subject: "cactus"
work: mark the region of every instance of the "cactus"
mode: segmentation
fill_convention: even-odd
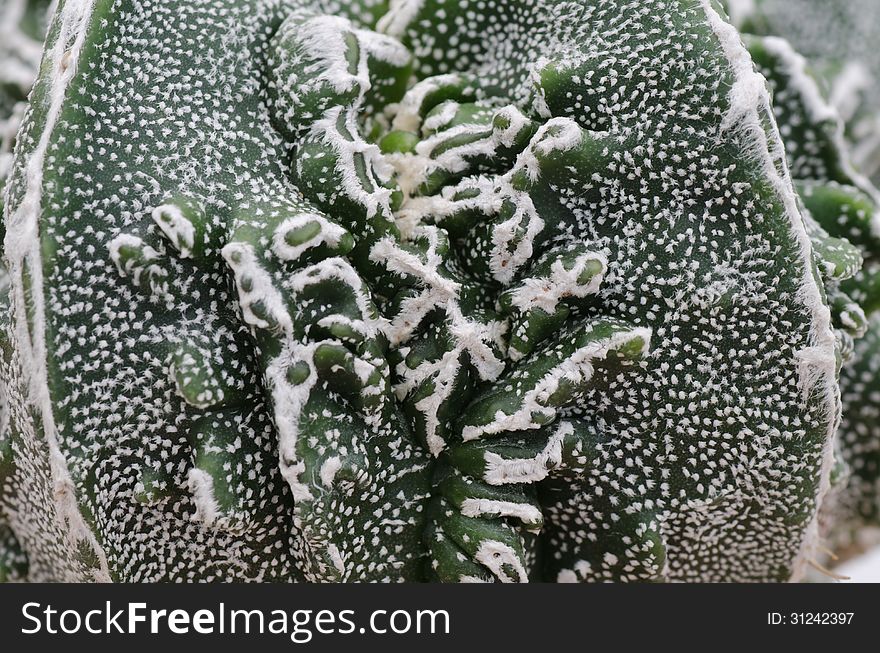
[[[526,581],[787,580],[799,577],[818,553],[818,510],[832,477],[834,438],[840,415],[838,371],[866,329],[873,268],[861,269],[874,235],[852,197],[873,207],[873,187],[852,169],[838,135],[820,119],[803,128],[793,117],[814,109],[789,55],[756,38],[746,47],[713,0],[482,1],[396,0],[380,2],[217,0],[211,3],[65,0],[55,13],[6,190],[4,256],[10,272],[10,321],[4,326],[2,379],[7,418],[0,426],[0,573],[37,580]],[[784,89],[792,102],[770,103]]]
[[[17,131],[26,106],[26,97],[36,75],[42,49],[41,43],[45,30],[49,3],[44,0],[9,0],[0,9],[0,189],[4,185],[12,166],[12,152]],[[2,210],[2,197],[0,197],[0,210]],[[4,234],[0,226],[0,237]]]
[[[865,265],[855,278],[840,285],[868,317],[869,323],[859,318],[860,330],[868,329],[866,338],[855,344],[851,362],[842,369],[843,418],[838,436],[839,460],[834,491],[825,499],[823,520],[831,542],[845,547],[854,541],[865,542],[863,526],[878,526],[880,474],[877,467],[877,452],[880,442],[874,418],[880,406],[877,390],[879,362],[876,343],[880,330],[877,319],[880,272],[880,222],[877,193],[860,172],[879,178],[880,124],[876,108],[880,86],[880,60],[873,48],[879,16],[876,3],[797,0],[794,4],[763,0],[735,13],[741,28],[766,35],[746,38],[758,67],[778,89],[774,96],[774,109],[785,139],[793,176],[801,178],[795,183],[807,208],[832,235],[842,237],[859,248]],[[806,58],[795,52],[795,47],[807,54]]]
[[[829,519],[834,521],[834,526],[844,534],[855,535],[864,524],[875,526],[880,524],[880,446],[880,330],[875,317],[866,337],[856,344],[856,361],[842,371],[841,385],[843,389],[842,398],[847,409],[843,416],[840,432],[841,445],[849,476],[847,481],[835,495]]]

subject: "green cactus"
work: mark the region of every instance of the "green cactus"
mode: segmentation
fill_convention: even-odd
[[[388,8],[377,2],[64,0],[55,14],[6,191],[4,256],[10,272],[10,321],[4,328],[2,372],[8,417],[0,434],[2,573],[34,579],[396,581],[789,580],[818,554],[818,508],[829,486],[839,406],[838,370],[866,328],[871,269],[861,271],[869,218],[832,194],[873,203],[871,185],[855,175],[824,122],[795,130],[783,118],[811,108],[788,67],[749,43],[773,90],[795,96],[777,108],[739,35],[712,0],[479,1],[393,0]]]
[[[847,481],[835,495],[829,518],[838,530],[854,534],[865,524],[876,526],[880,523],[880,416],[880,330],[875,317],[865,338],[856,345],[855,363],[842,370],[843,402],[849,409],[844,413],[840,431],[841,446],[849,474]]]
[[[880,219],[878,193],[849,160],[853,159],[865,173],[876,175],[880,126],[876,106],[880,67],[869,31],[877,29],[879,16],[876,3],[803,0],[783,5],[775,0],[762,0],[738,17],[742,27],[766,34],[783,34],[810,56],[806,59],[778,36],[747,37],[748,48],[774,91],[774,112],[786,141],[786,150],[796,187],[807,209],[832,236],[843,238],[859,248],[865,267],[853,277],[829,291],[843,310],[837,318],[838,326],[848,323],[854,336],[869,332],[862,342],[849,345],[852,360],[842,371],[843,418],[838,437],[838,473],[834,491],[826,498],[822,519],[831,542],[845,546],[858,537],[863,525],[876,526],[880,500],[876,454],[880,441],[873,419],[880,405],[876,393],[878,361],[876,344],[878,333],[876,314],[880,306]],[[855,305],[860,309],[856,314],[849,309]]]
[[[11,169],[15,137],[25,109],[27,96],[36,74],[42,50],[41,42],[45,31],[49,1],[45,0],[7,0],[0,9],[0,189],[4,185]],[[3,205],[2,193],[0,193],[0,212]],[[4,226],[0,226],[0,238],[2,238]]]

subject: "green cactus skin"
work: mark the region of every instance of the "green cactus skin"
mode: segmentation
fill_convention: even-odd
[[[11,169],[15,137],[26,107],[27,94],[35,78],[42,50],[41,42],[45,33],[49,1],[43,0],[7,0],[0,8],[0,189],[4,186]],[[2,193],[0,193],[0,212],[3,205]],[[4,226],[0,226],[0,238],[2,238]]]
[[[575,3],[463,0],[454,11],[437,0],[403,0],[390,6],[243,0],[178,4],[124,0],[65,0],[55,16],[7,188],[5,256],[10,271],[12,316],[4,341],[9,427],[4,431],[2,505],[16,541],[5,567],[19,569],[26,553],[29,579],[399,581],[788,580],[815,555],[818,505],[827,490],[840,407],[836,380],[847,311],[824,290],[857,273],[858,250],[802,216],[764,84],[737,34],[710,0],[600,0]]]
[[[796,187],[806,209],[832,237],[842,238],[857,247],[865,266],[851,278],[825,282],[829,300],[848,361],[841,374],[843,419],[839,430],[835,487],[823,504],[823,528],[830,544],[845,546],[864,538],[858,534],[863,526],[876,526],[880,500],[876,454],[880,441],[874,422],[878,410],[877,381],[877,311],[880,307],[880,194],[849,160],[853,158],[870,172],[873,164],[864,156],[873,139],[863,131],[870,125],[870,113],[864,106],[859,112],[841,105],[855,100],[844,93],[855,68],[871,68],[872,54],[864,49],[859,30],[876,28],[876,6],[863,3],[805,2],[783,8],[772,0],[762,0],[740,19],[745,28],[770,33],[779,30],[811,55],[809,61],[795,52],[792,46],[777,36],[744,37],[759,71],[767,77],[774,99],[774,113],[786,142],[787,156]],[[837,26],[817,44],[806,37],[817,24]],[[846,44],[837,31],[841,24],[847,26]],[[852,18],[858,15],[863,28],[853,29]],[[860,138],[850,147],[845,138]],[[824,242],[829,242],[825,233],[816,232]],[[823,247],[813,239],[817,251]],[[862,343],[856,340],[867,333]]]
[[[27,94],[36,76],[42,50],[41,42],[46,30],[49,3],[42,0],[11,0],[0,6],[0,190],[4,187],[12,168],[13,152],[17,133],[27,106]],[[13,448],[12,440],[15,428],[11,420],[12,368],[13,355],[8,320],[4,319],[0,331],[0,426],[0,495],[12,491],[6,484],[14,469],[12,458]],[[10,525],[6,507],[0,503],[0,582],[24,581],[28,573],[28,559]],[[0,306],[4,316],[10,312],[9,279],[4,264],[0,260]],[[0,238],[5,237],[5,223],[0,223]],[[4,198],[0,192],[0,212],[3,212]]]
[[[855,534],[863,525],[880,526],[880,418],[880,328],[875,316],[864,339],[856,343],[855,362],[842,370],[841,383],[843,390],[842,400],[849,409],[844,413],[840,431],[841,447],[849,476],[839,491],[834,493],[830,518],[840,533]]]

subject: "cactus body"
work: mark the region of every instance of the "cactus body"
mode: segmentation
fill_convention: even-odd
[[[789,163],[805,208],[831,236],[846,239],[858,248],[865,265],[852,279],[827,284],[832,305],[843,311],[834,318],[845,337],[848,363],[842,371],[843,420],[839,432],[835,487],[823,507],[823,519],[830,542],[869,541],[860,533],[863,526],[876,526],[880,495],[877,484],[876,450],[880,444],[872,416],[878,409],[878,398],[873,391],[877,384],[876,317],[880,287],[880,219],[877,193],[865,176],[877,178],[880,125],[876,108],[880,78],[880,67],[873,45],[879,18],[877,3],[801,0],[791,3],[762,0],[732,12],[742,28],[766,35],[746,38],[758,67],[767,77],[774,92],[774,110],[785,138]],[[857,339],[867,331],[864,341],[852,343],[852,336]]]
[[[557,2],[400,0],[389,6],[269,0],[165,1],[65,0],[54,17],[6,193],[5,259],[10,269],[11,321],[5,326],[3,376],[9,416],[0,435],[1,569],[27,569],[31,579],[378,581],[521,581],[786,580],[799,575],[817,545],[817,512],[829,483],[839,406],[837,370],[864,329],[862,251],[824,223],[811,199],[842,186],[872,192],[852,176],[833,145],[788,162],[765,80],[715,2],[667,0]],[[807,170],[819,193],[802,199],[789,171]]]

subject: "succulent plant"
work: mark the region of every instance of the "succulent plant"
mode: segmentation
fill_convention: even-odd
[[[48,3],[41,1],[10,0],[0,7],[0,190],[4,186],[11,169],[15,137],[25,110],[27,94],[36,75],[42,50],[42,38],[45,32]],[[26,576],[26,558],[8,522],[4,507],[0,504],[0,582],[23,580]],[[6,433],[10,426],[6,382],[5,364],[0,369],[0,484],[5,477],[8,462],[11,458],[11,442]],[[9,282],[5,267],[0,260],[0,307],[6,316],[10,309],[8,292]],[[4,338],[0,343],[4,362],[11,356],[8,340]],[[5,235],[5,224],[0,220],[0,240]],[[0,192],[0,213],[3,209],[3,194]]]
[[[47,18],[48,2],[41,0],[8,0],[0,9],[0,189],[5,182],[11,167],[14,141],[26,104],[26,97],[35,77],[42,50],[42,38],[45,32],[45,23]],[[0,210],[2,210],[2,197],[0,197]]]
[[[344,3],[267,0],[65,0],[55,14],[6,189],[4,258],[11,274],[1,373],[7,414],[0,428],[0,569],[33,579],[396,581],[786,580],[799,577],[819,547],[818,510],[830,484],[840,407],[838,371],[867,327],[871,269],[860,272],[873,218],[851,206],[856,197],[872,210],[873,192],[817,115],[805,126],[792,117],[815,109],[788,56],[756,39],[747,48],[716,2],[672,0],[483,0]],[[774,105],[753,56],[777,91],[788,89],[791,101]]]
[[[847,463],[849,470],[847,481],[834,496],[833,509],[829,517],[837,528],[846,528],[851,536],[859,532],[859,528],[866,524],[874,526],[880,525],[880,423],[880,326],[874,317],[866,337],[857,343],[855,362],[842,371],[842,399],[847,409],[843,415],[840,433],[843,460]]]
[[[849,2],[806,0],[784,3],[773,0],[762,0],[756,3],[742,3],[734,14],[741,28],[765,34],[746,37],[759,70],[766,75],[774,92],[774,111],[784,137],[792,175],[808,210],[832,235],[843,237],[859,248],[865,268],[842,286],[870,318],[865,339],[856,344],[853,359],[842,371],[843,418],[838,437],[840,467],[835,491],[827,498],[823,518],[831,540],[846,545],[850,539],[861,539],[862,526],[880,526],[880,471],[877,458],[880,442],[875,416],[880,409],[880,396],[877,392],[880,360],[876,344],[880,331],[876,315],[880,288],[880,222],[877,191],[849,162],[851,158],[861,169],[876,176],[880,169],[880,113],[876,112],[880,95],[880,60],[872,47],[880,20],[880,6],[872,2]]]

